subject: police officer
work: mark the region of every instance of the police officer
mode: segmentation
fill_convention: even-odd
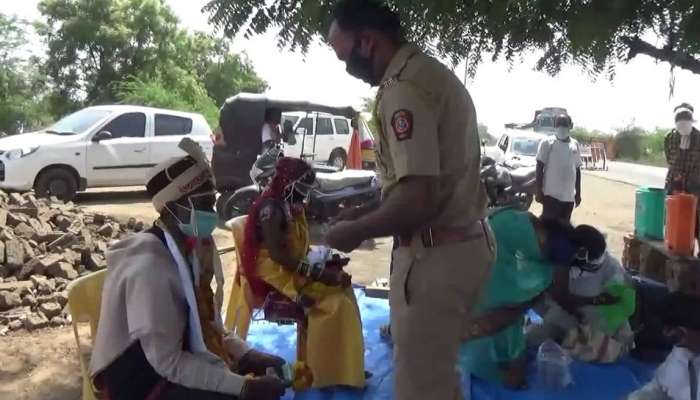
[[[391,333],[394,344],[395,398],[403,400],[462,398],[456,368],[460,337],[480,289],[485,283],[494,254],[484,221],[486,198],[479,176],[480,149],[474,105],[465,87],[449,69],[402,39],[399,17],[386,6],[374,0],[341,0],[336,8],[328,39],[340,60],[345,62],[348,73],[374,86],[379,86],[375,116],[379,123],[377,150],[378,162],[383,184],[382,205],[377,209],[364,214],[359,210],[346,213],[347,220],[336,223],[327,236],[327,243],[342,251],[353,251],[363,240],[394,235],[399,236],[399,246],[395,252],[390,296],[391,316]]]

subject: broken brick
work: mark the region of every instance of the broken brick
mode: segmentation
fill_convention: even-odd
[[[60,247],[67,247],[71,245],[77,239],[75,235],[72,233],[68,233],[64,234],[59,238],[52,242],[48,245],[48,249],[52,251],[57,248]]]
[[[25,252],[24,247],[21,241],[16,239],[5,242],[6,265],[13,269],[19,268],[23,265],[25,257]]]
[[[72,265],[66,262],[61,262],[56,265],[52,265],[51,267],[47,268],[47,274],[53,277],[62,278],[72,280],[77,278],[78,274]]]

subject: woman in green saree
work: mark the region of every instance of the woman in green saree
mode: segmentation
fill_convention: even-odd
[[[503,209],[490,214],[489,222],[495,236],[497,248],[496,262],[492,268],[491,276],[477,306],[476,317],[470,321],[464,334],[465,341],[460,351],[460,367],[466,372],[483,379],[502,383],[511,388],[521,388],[525,386],[525,338],[523,325],[525,313],[551,285],[556,265],[568,266],[574,257],[573,232],[571,225],[557,221],[539,219],[532,214],[511,209]]]

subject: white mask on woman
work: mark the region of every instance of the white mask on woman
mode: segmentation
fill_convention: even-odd
[[[680,134],[685,136],[689,135],[692,131],[693,126],[693,122],[689,120],[678,120],[680,121],[676,121],[676,127]]]
[[[684,150],[689,149],[691,142],[691,137],[690,135],[692,131],[693,125],[692,121],[688,120],[680,120],[676,122],[676,128],[681,135],[681,139],[680,148]]]

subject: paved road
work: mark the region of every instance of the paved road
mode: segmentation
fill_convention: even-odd
[[[609,167],[607,171],[590,171],[586,170],[584,173],[611,180],[625,183],[637,186],[642,186],[663,187],[667,169],[663,168],[630,163],[612,161],[607,163]]]

